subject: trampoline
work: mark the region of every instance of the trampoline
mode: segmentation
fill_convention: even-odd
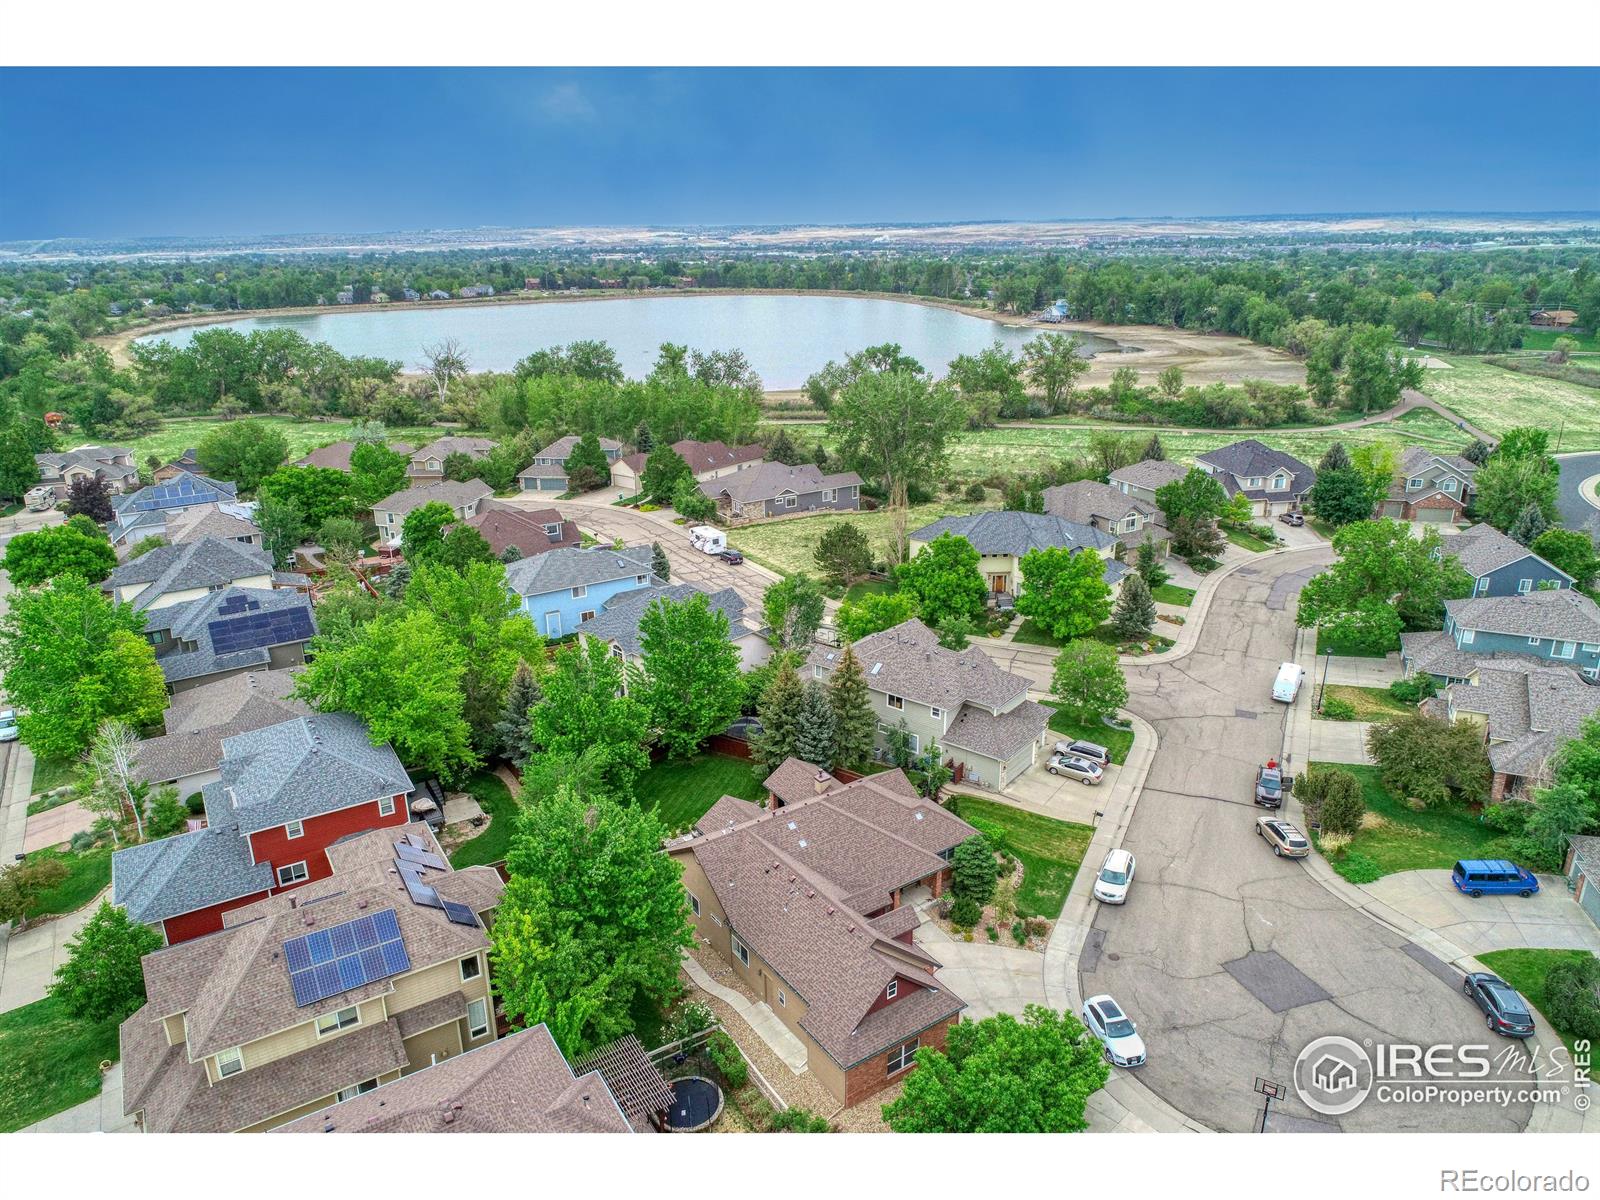
[[[701,1130],[714,1123],[720,1114],[723,1104],[722,1091],[716,1083],[703,1077],[691,1076],[671,1081],[670,1087],[674,1098],[668,1117],[669,1128],[675,1132],[693,1132]]]

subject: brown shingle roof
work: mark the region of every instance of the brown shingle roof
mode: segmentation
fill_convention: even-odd
[[[730,795],[723,795],[695,822],[694,829],[701,834],[714,832],[756,819],[765,812],[759,805]]]
[[[152,781],[175,779],[216,769],[222,758],[222,739],[274,725],[311,711],[307,704],[290,696],[295,683],[295,674],[288,671],[258,671],[238,674],[176,694],[165,717],[166,735],[142,740],[135,751],[138,777]]]
[[[698,475],[712,470],[762,461],[766,452],[762,445],[748,445],[732,448],[722,441],[703,442],[685,439],[672,444],[672,448],[688,465],[692,474]]]
[[[1001,711],[1027,694],[1029,680],[1001,669],[980,650],[950,651],[940,646],[937,635],[921,621],[914,618],[858,641],[853,648],[871,690],[903,696],[953,711],[966,701]],[[811,653],[808,664],[831,673],[843,651],[819,645]]]
[[[338,470],[346,472],[351,471],[351,459],[356,443],[345,439],[312,451],[295,461],[296,466],[311,466]],[[410,444],[402,442],[390,442],[387,448],[396,453],[409,456],[415,451]]]
[[[484,537],[497,558],[509,547],[515,546],[523,558],[561,546],[581,546],[581,536],[575,522],[563,519],[556,509],[527,510],[515,508],[498,501],[486,500],[480,506],[478,513],[465,521]],[[545,526],[557,526],[556,537],[551,537]]]
[[[762,782],[768,791],[785,804],[791,804],[833,791],[844,786],[825,769],[790,755]]]

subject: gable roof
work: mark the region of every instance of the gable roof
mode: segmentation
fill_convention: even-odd
[[[619,594],[606,601],[603,611],[578,626],[578,632],[618,645],[628,655],[637,655],[641,652],[640,621],[652,604],[659,600],[681,603],[697,595],[705,595],[710,608],[725,615],[728,620],[730,641],[753,631],[744,623],[745,601],[732,587],[709,593],[688,583],[645,587]]]
[[[1526,663],[1486,663],[1478,670],[1475,684],[1452,684],[1446,692],[1452,711],[1481,714],[1487,723],[1490,762],[1497,772],[1538,779],[1562,744],[1579,734],[1584,720],[1600,710],[1600,689],[1586,683],[1572,668]]]
[[[1532,558],[1554,573],[1571,582],[1572,577],[1554,566],[1518,542],[1486,523],[1479,523],[1453,535],[1442,537],[1443,551],[1454,556],[1473,578],[1477,578],[1526,558]]]
[[[127,520],[133,513],[185,507],[193,504],[232,501],[237,497],[236,484],[215,480],[197,473],[183,473],[171,479],[113,498],[113,506],[119,520]]]
[[[1132,512],[1146,519],[1154,518],[1159,512],[1154,506],[1107,484],[1090,479],[1044,489],[1042,496],[1046,514],[1057,516],[1082,525],[1090,525],[1095,518],[1119,522]]]
[[[869,689],[907,697],[953,711],[969,701],[998,712],[1026,696],[1030,680],[1003,670],[978,648],[952,652],[940,645],[934,631],[914,617],[887,630],[870,635],[853,644]],[[808,665],[831,672],[844,651],[818,645],[808,658]]]
[[[138,470],[135,465],[115,463],[114,458],[131,456],[132,452],[128,447],[90,445],[69,450],[40,453],[33,455],[43,477],[60,478],[66,470],[74,467],[120,479],[137,478]]]
[[[1587,643],[1600,643],[1600,609],[1593,600],[1573,589],[1539,591],[1514,596],[1459,599],[1446,601],[1445,610],[1457,627],[1480,631],[1542,638],[1549,637]]]
[[[1186,465],[1169,460],[1148,459],[1111,471],[1108,476],[1109,480],[1126,482],[1132,487],[1153,491],[1167,484],[1183,478],[1190,468]]]
[[[1408,477],[1415,476],[1419,470],[1425,471],[1430,464],[1437,464],[1445,467],[1458,476],[1470,481],[1476,473],[1477,465],[1459,455],[1438,453],[1419,446],[1409,446],[1402,451],[1399,461],[1401,472]]]
[[[1283,495],[1284,491],[1297,496],[1309,490],[1315,481],[1315,469],[1288,454],[1271,448],[1256,439],[1246,439],[1196,456],[1197,462],[1211,465],[1224,474],[1217,478],[1229,497],[1241,491],[1254,498]],[[1242,486],[1236,480],[1257,477],[1265,479],[1280,471],[1288,473],[1290,487],[1270,493],[1264,486],[1256,488]]]
[[[577,546],[581,544],[581,535],[575,522],[563,518],[556,509],[527,510],[507,505],[495,500],[485,500],[475,515],[467,519],[466,524],[478,530],[497,558],[513,546],[525,556],[536,555],[559,546]],[[558,532],[553,539],[546,531],[546,525],[556,526]]]
[[[744,463],[752,463],[762,460],[765,455],[765,448],[757,443],[734,448],[721,441],[702,442],[690,439],[683,439],[672,444],[672,449],[684,460],[695,475]]]
[[[195,505],[166,514],[164,535],[169,543],[178,544],[209,536],[234,542],[247,537],[259,538],[262,532],[253,519],[256,508],[255,504],[221,503]]]
[[[135,765],[139,779],[157,782],[215,770],[221,761],[223,739],[278,723],[310,711],[309,706],[291,695],[296,679],[290,671],[249,671],[230,676],[175,694],[165,716],[166,734],[138,742]]]
[[[115,850],[112,856],[111,903],[124,907],[133,920],[150,924],[229,900],[269,891],[276,884],[271,863],[254,863],[248,840],[239,836],[234,828],[228,826],[198,830]]]
[[[145,612],[146,632],[167,631],[170,636],[169,646],[179,642],[193,642],[194,650],[170,649],[157,654],[157,661],[168,684],[216,673],[270,665],[272,646],[306,642],[318,632],[311,598],[301,592],[229,586],[222,590]]]
[[[348,440],[341,440],[311,451],[295,461],[295,465],[339,470],[345,472],[352,471],[351,459],[354,449],[358,443]],[[395,453],[410,457],[415,449],[407,442],[389,442],[386,447]]]
[[[272,560],[264,549],[235,541],[207,536],[175,545],[160,546],[115,568],[102,586],[107,591],[141,584],[146,585],[131,601],[134,610],[143,610],[168,593],[200,588],[232,585],[236,580],[274,574]]]
[[[1116,545],[1115,536],[1060,516],[1013,511],[994,511],[967,515],[946,517],[912,533],[910,538],[927,543],[946,532],[963,537],[981,554],[1022,556],[1032,550],[1056,548],[1101,550]]]
[[[366,722],[350,713],[317,713],[232,736],[222,742],[221,780],[204,788],[208,819],[212,825],[235,824],[245,835],[384,797],[408,794],[414,787],[390,744],[373,745]]]
[[[494,495],[492,489],[479,479],[464,482],[444,481],[400,490],[373,505],[373,512],[389,512],[402,517],[430,502],[442,502],[453,510]]]
[[[413,466],[410,471],[421,465],[419,460],[438,458],[441,462],[452,453],[463,453],[475,459],[482,459],[497,446],[492,439],[480,437],[445,435],[411,452]]]
[[[651,547],[626,547],[618,551],[607,547],[556,548],[509,564],[506,572],[507,584],[514,592],[524,597],[644,575],[647,587],[657,582],[652,569],[653,557]]]
[[[535,459],[553,459],[563,465],[581,439],[580,435],[565,435],[544,447],[535,454]],[[623,445],[618,441],[605,437],[598,437],[597,441],[603,451],[622,451]]]
[[[791,804],[843,788],[843,783],[823,768],[794,756],[789,756],[765,778],[762,785],[784,804]]]
[[[854,471],[824,475],[813,463],[790,466],[781,463],[769,462],[743,469],[730,475],[705,482],[700,485],[701,491],[714,498],[726,494],[733,502],[741,504],[772,499],[786,492],[801,494],[861,485],[861,478]]]

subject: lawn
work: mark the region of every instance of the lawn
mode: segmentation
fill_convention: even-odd
[[[112,847],[102,845],[79,854],[53,847],[39,850],[27,856],[29,861],[60,859],[68,868],[68,875],[55,886],[39,894],[26,913],[29,920],[46,915],[57,915],[77,911],[89,903],[110,884]]]
[[[176,458],[184,449],[196,447],[210,429],[224,422],[217,417],[168,418],[156,432],[122,443],[134,450],[134,461],[142,466],[150,455],[155,455],[165,462]],[[251,418],[275,428],[288,442],[290,459],[299,457],[318,447],[347,437],[354,422],[346,420],[303,420],[295,418],[268,416]],[[398,427],[387,430],[393,439],[419,445],[433,440],[444,433],[458,433],[463,431],[426,427]]]
[[[854,525],[866,536],[872,554],[879,559],[887,557],[889,539],[893,529],[892,513],[887,508],[871,512],[824,512],[808,517],[786,518],[737,528],[729,531],[729,545],[762,565],[784,574],[803,571],[815,574],[817,569],[814,559],[815,547],[825,531],[839,523]],[[961,515],[995,507],[992,502],[976,504],[955,498],[911,507],[906,515],[906,529],[909,534],[946,516]]]
[[[1319,628],[1318,632],[1315,653],[1319,656],[1331,654],[1340,657],[1365,657],[1382,658],[1399,647],[1387,647],[1378,643],[1363,641],[1359,639],[1339,638]]]
[[[1340,699],[1352,704],[1356,711],[1355,721],[1380,721],[1396,715],[1403,715],[1415,712],[1417,706],[1396,699],[1385,689],[1343,685],[1326,685],[1322,699]]]
[[[1152,597],[1156,602],[1185,607],[1190,606],[1196,594],[1196,590],[1168,583],[1164,583],[1158,587],[1152,590]]]
[[[1227,528],[1222,530],[1228,541],[1247,550],[1258,553],[1275,548],[1275,543],[1268,542],[1246,530]]]
[[[1154,633],[1143,642],[1120,642],[1108,623],[1098,627],[1086,636],[1113,646],[1122,654],[1153,653],[1167,649],[1174,645],[1174,640]],[[1029,618],[1024,620],[1012,636],[1012,640],[1017,643],[1053,647],[1059,647],[1065,644]]]
[[[1496,843],[1501,834],[1465,812],[1448,810],[1414,811],[1384,789],[1377,766],[1319,763],[1315,767],[1335,766],[1358,777],[1368,811],[1362,827],[1345,848],[1330,857],[1331,865],[1347,878],[1359,874],[1360,863],[1350,861],[1358,854],[1373,863],[1378,875],[1421,869],[1449,870],[1458,859],[1510,857],[1506,846]],[[1370,877],[1352,882],[1370,882]]]
[[[1477,954],[1476,958],[1524,996],[1543,1016],[1545,1012],[1544,978],[1551,967],[1562,961],[1583,959],[1591,956],[1589,951],[1566,949],[1508,949]],[[1570,1031],[1555,1026],[1549,1022],[1571,1053],[1576,1053],[1575,1038]]]
[[[1020,861],[1025,871],[1017,899],[1018,917],[1038,916],[1054,920],[1059,916],[1094,831],[1090,826],[1057,820],[998,802],[961,794],[954,798],[959,815]]]
[[[474,865],[488,865],[505,859],[519,806],[505,782],[493,772],[480,771],[468,780],[465,790],[472,794],[484,811],[491,819],[487,827],[475,837],[456,848],[450,856],[452,866],[458,869]]]
[[[1422,391],[1489,433],[1499,435],[1516,426],[1533,426],[1551,431],[1551,451],[1572,451],[1600,448],[1600,408],[1593,389],[1559,380],[1512,371],[1472,357],[1443,356],[1452,364],[1451,369],[1428,371]]]
[[[1107,749],[1113,763],[1120,765],[1124,763],[1133,743],[1134,735],[1131,729],[1114,728],[1099,722],[1081,722],[1073,720],[1064,712],[1058,709],[1053,711],[1047,726],[1054,732],[1066,738],[1086,740],[1103,746]]]
[[[69,790],[62,790],[51,796],[38,796],[30,801],[27,808],[27,815],[31,817],[71,802],[76,798],[75,793]]]
[[[77,759],[65,758],[37,757],[35,761],[31,795],[38,795],[71,784],[79,764]]]
[[[863,580],[852,585],[844,594],[842,598],[844,602],[858,602],[868,594],[889,594],[897,590],[897,583],[893,580]]]
[[[1530,327],[1523,333],[1522,348],[1526,350],[1551,351],[1557,338],[1569,338],[1577,342],[1580,351],[1593,351],[1600,350],[1600,335],[1543,327],[1538,328]]]
[[[748,761],[723,755],[701,754],[686,760],[667,758],[656,761],[635,783],[635,794],[641,807],[654,810],[668,830],[675,833],[687,830],[724,794],[759,803],[767,793]]]
[[[97,1096],[101,1089],[100,1062],[120,1058],[117,1021],[96,1024],[69,1017],[55,999],[48,997],[0,1014],[0,1131],[13,1132]]]

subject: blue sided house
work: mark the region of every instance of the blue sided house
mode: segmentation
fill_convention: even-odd
[[[651,547],[617,549],[593,547],[555,549],[511,563],[507,568],[507,585],[541,633],[552,640],[575,632],[581,623],[594,618],[615,595],[662,582],[653,573]]]
[[[1443,553],[1454,556],[1474,579],[1473,597],[1512,596],[1550,589],[1568,589],[1574,586],[1573,578],[1511,538],[1485,523],[1472,526],[1460,533],[1442,538]]]
[[[1571,589],[1551,589],[1518,595],[1447,600],[1443,634],[1402,635],[1403,653],[1408,669],[1426,670],[1445,680],[1468,677],[1468,673],[1451,668],[1428,652],[1434,642],[1443,641],[1443,650],[1477,658],[1513,655],[1576,669],[1592,680],[1600,679],[1600,606],[1583,594]]]

